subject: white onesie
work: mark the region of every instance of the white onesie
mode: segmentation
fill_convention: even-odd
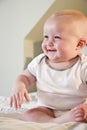
[[[74,64],[74,65],[67,69],[63,70],[57,70],[50,67],[46,62],[46,57],[44,54],[40,54],[40,55],[33,59],[31,63],[28,64],[28,69],[31,74],[36,78],[37,82],[36,81],[37,86],[37,90],[38,102],[40,106],[44,106],[50,108],[51,108],[57,111],[57,110],[61,111],[59,110],[65,111],[70,109],[78,105],[79,104],[84,102],[87,97],[87,56],[81,55],[77,63]]]

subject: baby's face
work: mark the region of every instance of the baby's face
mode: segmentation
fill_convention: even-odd
[[[60,20],[53,18],[55,19],[51,18],[53,19],[50,19],[45,23],[44,28],[44,38],[42,43],[42,47],[43,51],[48,58],[53,62],[65,62],[70,60],[76,56],[77,56],[78,52],[77,50],[78,38],[77,33],[74,32],[78,30],[77,29],[73,23],[65,22],[69,20],[64,21],[59,19]]]

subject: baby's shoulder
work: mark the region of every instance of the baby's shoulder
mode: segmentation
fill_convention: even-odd
[[[35,58],[31,61],[36,63],[37,64],[38,64],[46,57],[44,53],[39,54],[38,56],[34,57]]]

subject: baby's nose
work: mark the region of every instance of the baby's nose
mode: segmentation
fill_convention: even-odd
[[[49,47],[50,46],[53,46],[54,45],[53,40],[50,39],[48,42]]]

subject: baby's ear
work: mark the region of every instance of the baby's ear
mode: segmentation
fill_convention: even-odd
[[[87,43],[87,40],[85,39],[80,39],[77,46],[78,49],[82,49]]]

